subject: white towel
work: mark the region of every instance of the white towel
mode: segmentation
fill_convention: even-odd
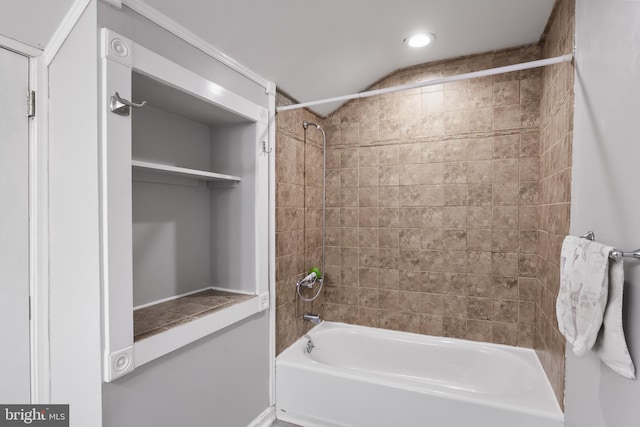
[[[604,323],[596,342],[594,346],[594,350],[598,355],[602,361],[614,371],[626,378],[636,380],[635,368],[627,347],[622,322],[622,312],[624,279],[623,260],[610,260],[609,275],[609,293],[608,300],[604,315]]]
[[[573,351],[577,356],[581,357],[593,347],[601,327],[608,294],[608,275],[609,253],[613,248],[587,239],[571,236],[567,236],[564,240],[561,252],[560,266],[561,274],[561,282],[556,307],[559,330],[573,346]]]

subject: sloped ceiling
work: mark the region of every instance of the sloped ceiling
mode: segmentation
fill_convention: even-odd
[[[149,4],[187,28],[235,60],[277,84],[280,89],[301,102],[354,93],[364,89],[384,76],[398,69],[421,63],[538,42],[553,8],[554,0],[274,0],[145,0]],[[432,32],[437,36],[436,42],[424,49],[411,49],[403,43],[404,38],[418,31]],[[321,115],[326,115],[339,105],[333,104],[313,108]]]
[[[38,48],[44,49],[70,8],[74,0],[20,0],[18,1],[6,1],[2,2],[2,8],[0,11],[0,34],[14,39]]]

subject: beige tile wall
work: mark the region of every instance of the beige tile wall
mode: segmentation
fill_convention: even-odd
[[[545,68],[542,73],[540,172],[540,214],[538,238],[537,303],[535,337],[535,348],[554,389],[559,402],[563,402],[565,359],[565,338],[558,332],[555,306],[559,285],[559,265],[561,244],[569,229],[571,193],[571,176],[573,129],[573,83],[574,69],[572,64],[565,63]],[[552,57],[572,52],[574,41],[574,28],[575,4],[574,0],[558,0],[546,29],[542,45],[542,57]]]
[[[315,128],[309,128],[306,141],[302,122],[306,121],[324,124],[322,119],[305,110],[295,110],[276,114],[276,294],[276,349],[278,354],[307,331],[312,325],[302,321],[302,314],[307,311],[323,315],[323,294],[316,300],[310,303],[304,303],[297,298],[295,284],[311,266],[320,266],[321,258],[322,170],[322,158],[323,152],[321,135]],[[277,105],[288,105],[292,101],[278,93]],[[305,290],[303,296],[310,297],[309,291]]]
[[[327,158],[327,281],[324,309],[326,319],[434,335],[441,335],[531,347],[534,343],[534,322],[538,288],[536,279],[537,251],[541,79],[539,69],[440,85],[358,100],[350,102],[329,117]],[[538,59],[541,51],[536,45],[428,64],[399,71],[378,83],[374,88],[390,86]]]

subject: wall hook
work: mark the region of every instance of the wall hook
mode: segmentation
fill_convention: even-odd
[[[138,108],[143,107],[148,101],[144,101],[140,103],[135,103],[122,98],[120,96],[117,91],[110,97],[110,109],[113,113],[124,116],[129,116],[131,107]]]
[[[271,148],[267,149],[267,145],[266,141],[262,141],[262,152],[266,154],[270,154],[273,150],[273,148]]]

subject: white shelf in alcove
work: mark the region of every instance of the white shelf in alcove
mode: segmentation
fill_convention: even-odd
[[[155,163],[136,160],[132,160],[132,167],[174,176],[196,179],[204,181],[217,182],[227,182],[235,185],[241,181],[240,177],[229,175],[193,169],[179,167]]]

